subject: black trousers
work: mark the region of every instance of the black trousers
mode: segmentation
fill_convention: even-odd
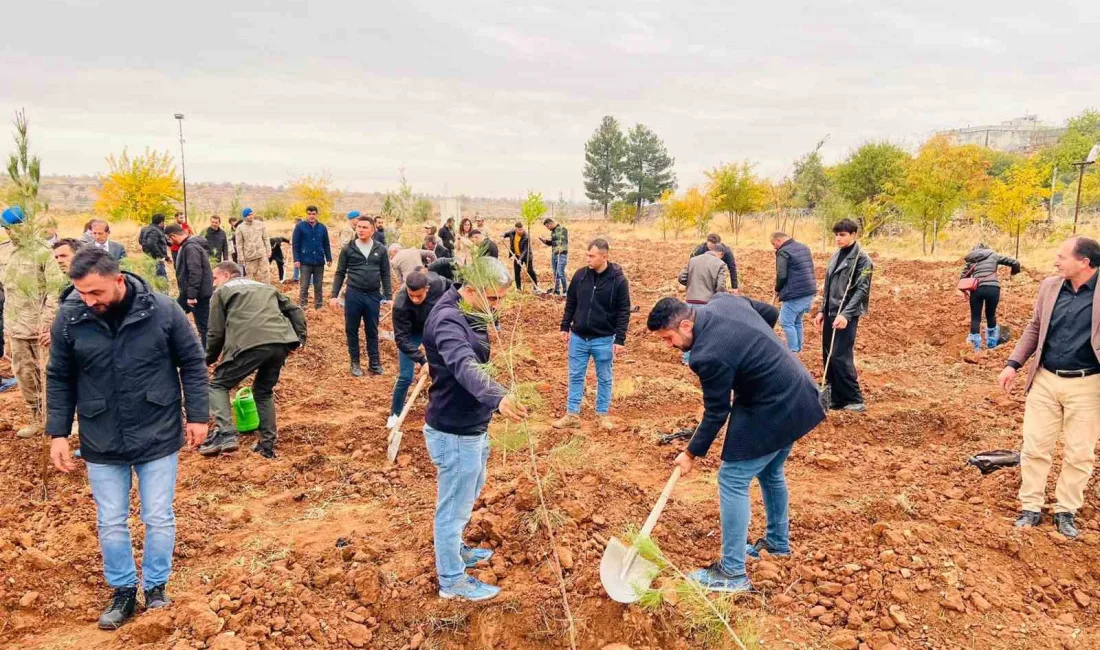
[[[234,389],[250,375],[256,373],[252,385],[252,392],[257,404],[259,419],[259,444],[273,448],[277,433],[273,391],[279,380],[280,374],[290,350],[289,345],[280,343],[259,346],[241,351],[230,361],[218,365],[210,382],[210,407],[220,433],[237,433],[232,421],[229,392]]]
[[[988,327],[992,329],[997,325],[996,311],[999,303],[1000,295],[1000,287],[996,285],[980,285],[975,291],[971,292],[969,297],[970,309],[970,334],[979,334],[983,307],[985,312]]]
[[[350,360],[355,363],[360,362],[360,353],[359,334],[361,321],[365,326],[366,332],[366,344],[369,360],[372,365],[380,363],[378,328],[382,295],[378,293],[366,293],[356,289],[348,288],[345,293],[345,329]]]
[[[279,282],[283,281],[284,277],[284,257],[272,257],[270,261],[274,261],[277,267],[278,277]]]
[[[210,298],[199,298],[194,306],[188,305],[186,299],[181,296],[178,300],[178,302],[185,313],[190,313],[193,317],[197,329],[199,333],[201,344],[205,351],[207,344],[207,335],[210,310]]]
[[[836,330],[835,341],[833,337],[834,329],[831,325],[836,315],[830,315],[824,319],[822,345],[823,363],[828,363],[826,370],[826,383],[831,386],[832,403],[830,407],[839,408],[852,404],[863,403],[863,398],[859,384],[854,359],[854,349],[859,317],[850,319],[845,329]],[[829,359],[830,345],[832,343],[832,355]]]
[[[309,264],[301,263],[299,268],[300,272],[299,282],[300,286],[299,293],[299,305],[304,309],[307,305],[308,296],[311,283],[313,285],[315,306],[319,310],[323,305],[323,279],[325,264]]]
[[[518,291],[522,289],[522,281],[521,277],[523,266],[519,260],[513,257],[513,262],[515,282]],[[526,271],[532,282],[537,289],[538,286],[538,280],[533,265],[533,256],[529,256],[525,261]]]

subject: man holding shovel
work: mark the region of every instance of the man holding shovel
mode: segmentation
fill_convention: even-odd
[[[399,372],[392,396],[391,414],[387,421],[387,429],[392,429],[397,423],[416,369],[427,362],[425,355],[420,351],[425,323],[434,306],[451,287],[451,281],[433,273],[429,273],[422,268],[417,268],[405,276],[404,285],[398,292],[392,306],[392,319],[394,338],[398,350]],[[419,253],[414,249],[406,249],[415,254]]]
[[[686,449],[673,462],[685,476],[694,468],[695,459],[706,454],[723,425],[727,426],[718,478],[722,539],[721,560],[689,575],[706,589],[724,592],[742,592],[752,590],[745,569],[745,554],[757,556],[763,549],[776,556],[789,556],[788,493],[783,468],[794,442],[814,429],[825,418],[816,387],[808,372],[789,351],[750,301],[727,293],[718,293],[706,305],[690,306],[671,296],[659,301],[648,316],[647,326],[671,347],[691,353],[689,368],[699,376],[703,392],[704,415]],[[767,519],[766,536],[750,546],[746,543],[750,519],[749,487],[754,476],[761,484]]]
[[[499,594],[500,588],[480,581],[466,574],[466,569],[492,557],[492,550],[466,547],[462,539],[463,531],[471,516],[474,503],[484,485],[489,452],[488,423],[496,411],[518,423],[526,417],[528,411],[505,387],[493,381],[483,368],[490,355],[490,329],[494,328],[495,311],[511,285],[509,273],[499,259],[480,257],[463,267],[463,285],[447,289],[426,320],[423,342],[432,381],[423,429],[427,450],[437,470],[437,499],[434,523],[434,546],[440,598],[486,601]]]

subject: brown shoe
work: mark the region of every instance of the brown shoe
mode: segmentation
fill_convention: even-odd
[[[19,429],[16,434],[16,438],[27,439],[43,434],[43,430],[36,425],[31,424]]]
[[[597,423],[600,429],[604,430],[609,432],[614,430],[615,426],[613,421],[609,416],[603,415],[605,416],[597,416]]]
[[[573,429],[580,428],[581,422],[579,415],[568,413],[551,424],[554,429]]]

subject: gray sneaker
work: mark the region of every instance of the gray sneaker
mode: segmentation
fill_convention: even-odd
[[[229,452],[236,451],[239,447],[237,435],[233,434],[227,434],[217,433],[197,449],[200,455],[209,457],[218,455],[223,452]]]
[[[1018,528],[1031,527],[1039,525],[1041,521],[1041,513],[1039,512],[1023,510],[1020,514],[1016,521],[1014,522],[1014,526]]]
[[[1060,513],[1055,513],[1053,517],[1053,522],[1057,532],[1070,539],[1074,539],[1078,536],[1079,532],[1075,525],[1075,516],[1073,513],[1064,512]]]

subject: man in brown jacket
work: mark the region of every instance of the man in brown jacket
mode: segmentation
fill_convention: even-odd
[[[256,220],[251,208],[245,208],[242,212],[243,221],[238,226],[234,236],[237,252],[237,261],[243,268],[245,276],[251,279],[266,283],[270,281],[270,268],[271,246],[263,222]]]
[[[690,304],[706,304],[717,292],[725,292],[728,279],[728,268],[722,260],[723,251],[716,249],[691,258],[685,268],[679,275],[679,283],[687,288],[686,302]]]
[[[998,381],[1002,389],[1007,392],[1020,369],[1034,355],[1035,359],[1028,372],[1025,385],[1026,397],[1021,458],[1020,516],[1014,524],[1018,527],[1034,526],[1040,522],[1049,471],[1059,434],[1064,437],[1064,459],[1055,492],[1054,523],[1058,533],[1073,539],[1079,534],[1074,524],[1075,513],[1083,504],[1085,488],[1093,469],[1096,445],[1100,434],[1100,302],[1097,298],[1097,269],[1100,265],[1100,243],[1087,237],[1071,237],[1059,247],[1055,263],[1058,275],[1044,280],[1039,288],[1033,317],[1024,330]]]

